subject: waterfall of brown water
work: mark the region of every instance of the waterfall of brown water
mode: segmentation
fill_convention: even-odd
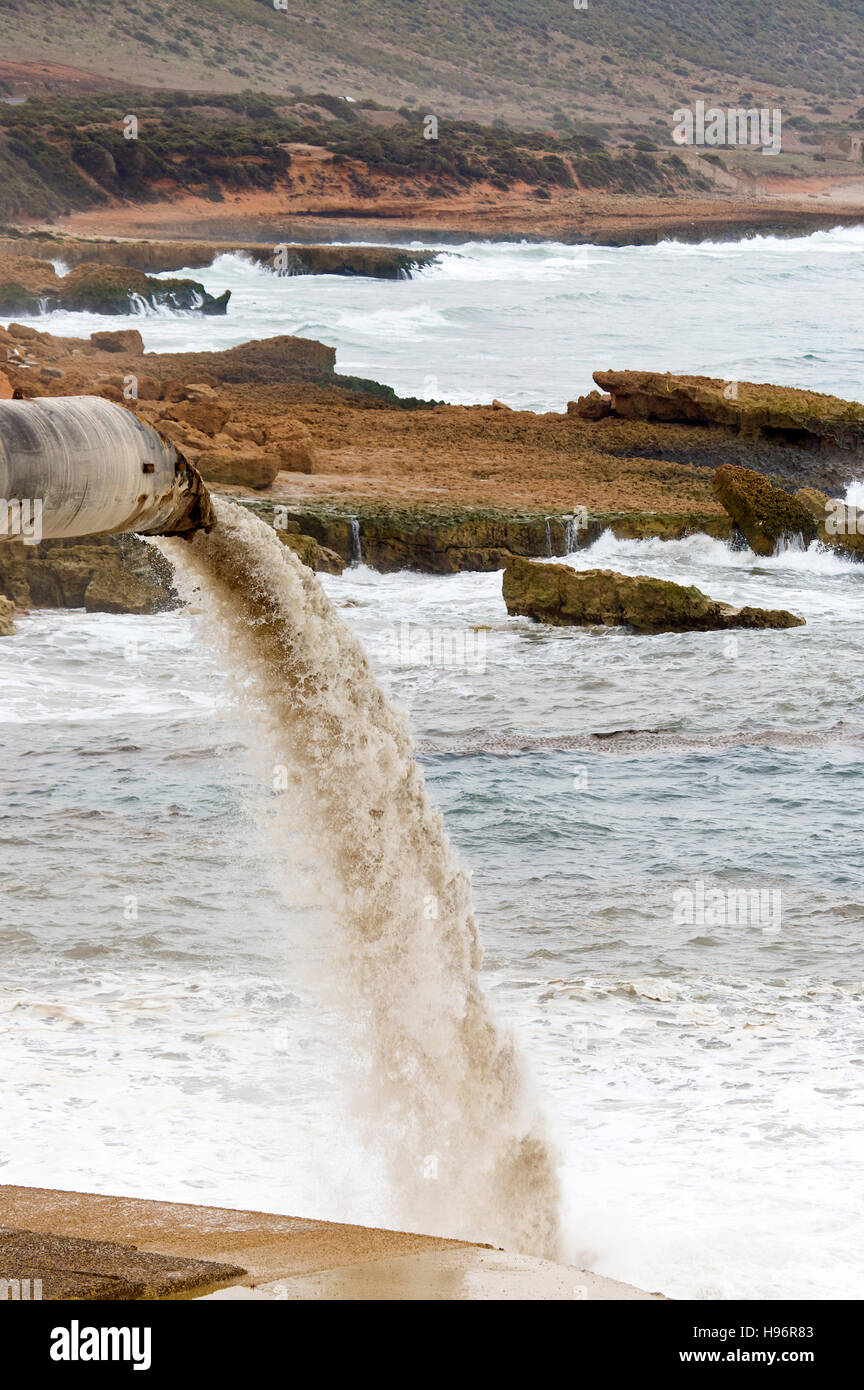
[[[516,1251],[551,1256],[556,1252],[559,1202],[555,1160],[514,1040],[491,1014],[477,982],[481,957],[467,876],[460,867],[437,811],[430,804],[404,716],[383,695],[360,643],[335,612],[316,578],[262,521],[232,502],[216,500],[217,528],[190,541],[158,541],[177,569],[179,582],[213,620],[207,629],[221,659],[239,676],[272,745],[275,764],[287,751],[301,796],[302,829],[315,846],[343,942],[339,955],[343,992],[363,1027],[370,1054],[369,1094],[362,1099],[388,1155],[402,1225],[426,1232],[483,1240]],[[275,844],[274,854],[285,857],[286,845]]]

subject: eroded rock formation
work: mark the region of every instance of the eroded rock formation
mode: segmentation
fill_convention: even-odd
[[[608,570],[577,571],[563,565],[542,563],[513,557],[504,571],[502,590],[508,613],[522,615],[556,626],[623,626],[643,635],[670,632],[726,630],[732,628],[762,628],[783,629],[805,625],[803,619],[783,610],[766,610],[749,607],[737,608],[711,599],[694,586],[685,586],[646,576],[627,576]]]
[[[140,301],[154,307],[162,305],[177,309],[196,310],[209,315],[225,314],[230,296],[230,290],[215,298],[199,282],[189,279],[159,280],[135,269],[86,263],[77,266],[64,276],[59,276],[50,263],[24,257],[7,256],[0,256],[0,314],[31,316],[47,310],[60,309],[107,314],[126,314],[134,312]]]
[[[178,600],[172,584],[172,569],[158,551],[136,536],[124,535],[62,540],[46,540],[37,545],[26,545],[20,540],[0,540],[0,594],[5,594],[19,611],[34,608],[86,608],[91,611],[153,613],[177,606]]]
[[[593,379],[607,395],[592,393],[567,406],[572,418],[598,421],[602,429],[612,421],[643,422],[649,432],[653,424],[654,452],[645,456],[714,467],[727,462],[779,477],[795,486],[810,482],[839,490],[859,471],[864,442],[864,404],[816,392],[778,386],[694,376],[634,371],[597,371]],[[684,424],[690,427],[689,441],[678,438],[674,430]]]
[[[611,397],[612,412],[621,418],[691,422],[727,426],[749,435],[760,434],[850,450],[864,448],[864,405],[821,393],[779,386],[666,373],[631,371],[598,371],[593,374],[596,384]]]
[[[715,494],[753,551],[759,556],[771,556],[778,543],[800,537],[805,544],[816,538],[818,526],[812,511],[799,499],[770,484],[764,476],[751,470],[731,465],[724,465],[716,470],[713,480]]]
[[[275,264],[274,246],[268,243],[252,242],[113,240],[80,238],[64,234],[0,238],[0,257],[60,259],[71,267],[83,264],[116,266],[152,273],[209,267],[221,255],[233,251],[266,266]],[[413,272],[434,263],[438,258],[437,252],[386,246],[285,244],[278,263],[288,275],[336,275],[391,279],[410,277]]]
[[[796,499],[811,512],[817,523],[819,540],[824,544],[845,552],[857,560],[864,560],[864,510],[846,502],[842,499],[832,498],[816,489],[802,488],[796,492]]]
[[[11,600],[0,594],[0,637],[11,636],[15,632],[14,619],[15,607]]]

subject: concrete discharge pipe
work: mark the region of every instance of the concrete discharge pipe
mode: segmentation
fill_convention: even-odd
[[[199,474],[158,432],[123,407],[99,397],[80,396],[0,401],[0,540],[10,534],[9,515],[26,500],[41,511],[41,539],[68,538],[125,532],[189,536],[198,530],[211,530],[215,522],[211,501]]]

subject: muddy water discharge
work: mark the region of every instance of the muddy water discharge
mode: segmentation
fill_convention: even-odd
[[[366,1105],[380,1144],[387,1150],[403,1224],[417,1230],[482,1239],[515,1251],[554,1255],[557,1244],[558,1190],[554,1156],[513,1039],[492,1016],[477,983],[481,957],[469,886],[415,762],[406,718],[388,703],[374,676],[362,645],[336,614],[317,581],[264,523],[233,503],[217,500],[218,527],[191,542],[160,542],[176,566],[180,583],[209,611],[211,641],[241,682],[272,746],[274,767],[288,752],[302,832],[314,844],[344,945],[339,957],[344,998],[359,1017],[370,1059]],[[273,843],[273,854],[283,860],[292,853],[292,843]]]

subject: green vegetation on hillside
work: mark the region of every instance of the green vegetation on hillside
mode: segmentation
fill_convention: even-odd
[[[0,215],[9,219],[43,217],[94,206],[114,198],[140,202],[190,191],[219,201],[225,190],[271,189],[292,183],[290,144],[325,147],[334,160],[321,166],[346,174],[357,196],[363,196],[369,173],[424,187],[432,196],[486,181],[500,190],[524,183],[543,199],[554,188],[600,188],[613,192],[660,192],[707,186],[672,152],[654,154],[635,148],[608,149],[597,136],[570,130],[559,135],[487,127],[468,121],[440,120],[437,140],[425,139],[423,118],[408,111],[386,113],[394,124],[369,124],[382,111],[374,105],[357,105],[322,94],[288,100],[249,94],[213,96],[111,92],[97,97],[31,98],[19,106],[0,105]],[[138,122],[138,139],[125,139],[124,118],[133,112]]]

